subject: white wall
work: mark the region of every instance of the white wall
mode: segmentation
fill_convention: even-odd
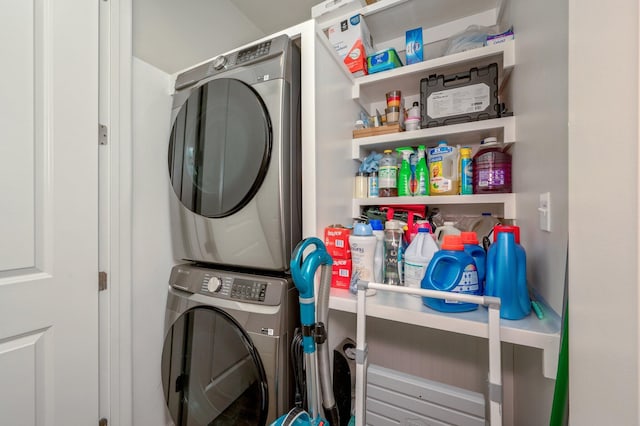
[[[156,426],[168,424],[162,390],[160,366],[163,337],[164,315],[170,270],[174,263],[171,249],[169,211],[169,200],[170,190],[167,166],[167,155],[170,127],[171,96],[169,75],[137,58],[133,59],[133,166],[132,281],[133,363],[133,424],[137,426]]]
[[[570,253],[569,320],[570,418],[573,425],[639,425],[638,394],[639,355],[638,327],[638,210],[639,48],[639,6],[637,0],[622,0],[609,7],[597,0],[569,0],[569,7],[569,170],[569,219]]]
[[[133,4],[133,54],[137,57],[168,73],[173,73],[266,35],[228,0],[191,0],[187,2],[170,0],[135,0]]]

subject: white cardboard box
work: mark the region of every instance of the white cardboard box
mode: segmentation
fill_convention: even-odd
[[[372,38],[362,15],[356,14],[347,19],[335,24],[328,28],[328,39],[351,73],[355,76],[367,75],[367,56],[374,53]]]

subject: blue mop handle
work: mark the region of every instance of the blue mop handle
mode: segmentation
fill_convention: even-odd
[[[319,239],[315,237],[311,237],[303,240],[299,243],[294,250],[290,264],[293,281],[299,292],[301,323],[303,327],[308,326],[312,326],[316,323],[315,316],[314,277],[319,266],[323,264],[332,265],[332,259],[326,250],[324,243]],[[312,336],[303,332],[303,349],[304,353],[311,353],[315,352],[315,344]],[[303,259],[303,255],[306,249],[315,245],[315,250],[310,253]]]

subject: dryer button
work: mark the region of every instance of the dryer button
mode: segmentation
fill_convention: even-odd
[[[207,290],[212,293],[217,292],[221,289],[222,285],[220,278],[216,277],[212,277],[208,280],[207,285]]]

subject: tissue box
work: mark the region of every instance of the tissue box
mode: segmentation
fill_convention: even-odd
[[[391,48],[377,53],[373,55],[368,57],[368,70],[369,74],[371,74],[403,66],[401,62],[395,49]]]
[[[363,15],[357,14],[328,28],[328,38],[330,42],[351,73],[355,76],[367,75],[367,57],[373,53],[373,42],[368,28],[362,16]]]
[[[345,289],[349,289],[351,279],[352,263],[352,259],[334,259],[332,266],[331,287],[336,288]]]
[[[337,225],[332,225],[325,228],[324,243],[328,252],[333,259],[351,259],[351,252],[349,242],[350,229]]]
[[[424,61],[423,60],[423,47],[422,28],[418,28],[406,31],[406,64],[408,65]]]

